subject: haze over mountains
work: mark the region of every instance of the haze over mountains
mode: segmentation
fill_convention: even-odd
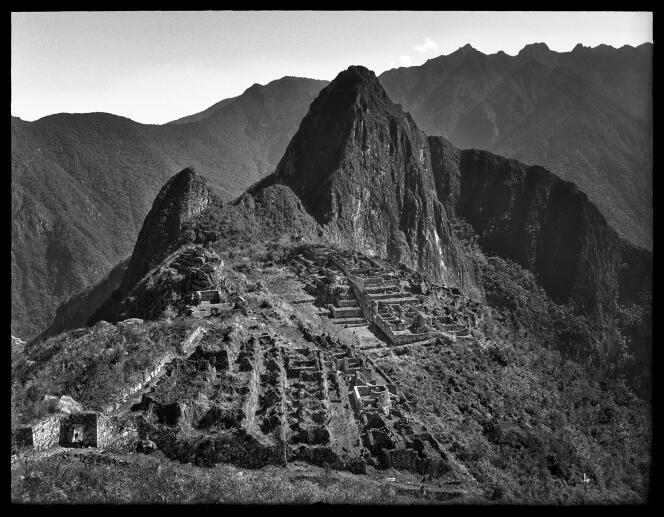
[[[229,200],[275,169],[299,123],[325,82],[286,77],[264,86],[254,85],[237,98],[223,100],[205,111],[162,126],[144,125],[108,114],[54,115],[31,123],[12,118],[12,334],[29,339],[47,326],[60,302],[103,278],[113,266],[128,256],[151,202],[167,178],[185,167],[193,166],[222,198]],[[637,244],[651,246],[652,107],[651,102],[651,44],[634,48],[578,47],[569,53],[555,53],[540,45],[529,45],[515,58],[502,53],[487,56],[468,47],[416,67],[387,71],[379,79],[390,97],[412,115],[413,120],[426,134],[446,136],[456,146],[484,148],[546,168],[581,187],[618,232]]]

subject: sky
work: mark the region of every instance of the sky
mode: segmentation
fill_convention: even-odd
[[[265,84],[286,75],[330,80],[350,65],[363,65],[379,74],[388,69],[403,66],[417,66],[436,56],[446,55],[467,44],[487,54],[501,50],[513,56],[528,43],[544,42],[554,51],[569,52],[577,43],[593,47],[603,43],[615,47],[652,42],[652,13],[603,12],[301,11],[143,11],[135,12],[85,12],[11,13],[11,114],[31,121],[53,113],[111,112],[143,123],[160,124],[203,110],[222,99],[239,95],[254,83]]]

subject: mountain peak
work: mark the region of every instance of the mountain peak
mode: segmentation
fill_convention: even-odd
[[[305,202],[312,200],[313,192],[318,190],[327,177],[334,172],[352,134],[362,119],[391,117],[399,119],[405,116],[401,109],[390,100],[374,72],[362,66],[351,66],[338,74],[330,84],[323,89],[311,105],[308,113],[302,121],[296,134],[291,141],[274,174],[274,179],[288,183]],[[318,148],[316,155],[306,149]]]
[[[545,43],[540,42],[526,45],[521,49],[517,55],[517,58],[519,58],[538,61],[545,64],[554,64],[557,60],[557,54],[550,49]]]
[[[347,69],[343,71],[338,74],[337,79],[344,77],[354,77],[359,80],[376,81],[377,79],[375,73],[371,70],[361,65],[350,65]]]
[[[551,51],[547,44],[543,42],[533,43],[525,45],[518,53],[519,56],[526,55],[539,54],[545,52],[551,52]]]
[[[519,52],[516,57],[522,57],[538,59],[547,58],[551,56],[552,52],[546,43],[541,42],[537,43],[533,43],[525,45]]]
[[[355,104],[359,103],[361,99],[367,100],[372,97],[376,96],[381,100],[386,100],[387,96],[383,88],[374,72],[362,66],[357,65],[353,65],[338,74],[336,78],[331,82],[329,86],[322,91],[319,98],[324,97],[323,92],[326,92],[330,97],[340,95],[345,101],[351,101]]]
[[[173,182],[186,182],[195,181],[200,178],[193,167],[188,167],[175,174],[167,184]]]
[[[435,278],[451,285],[468,285],[472,283],[465,268],[464,256],[446,221],[444,209],[436,198],[428,140],[409,115],[390,99],[373,72],[361,66],[352,66],[340,73],[318,96],[300,125],[270,181],[286,185],[298,196],[306,210],[340,245],[406,263]]]
[[[165,256],[170,245],[178,238],[184,224],[200,213],[211,203],[213,195],[207,186],[205,179],[198,175],[193,168],[188,167],[173,176],[162,188],[156,198],[150,211],[146,217],[140,232],[126,272],[121,285],[120,290],[126,293],[157,263]]]
[[[468,43],[463,46],[458,48],[457,50],[450,54],[450,56],[453,55],[464,56],[472,54],[483,54],[483,53],[473,47],[471,44]]]

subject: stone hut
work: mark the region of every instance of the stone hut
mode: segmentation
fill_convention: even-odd
[[[87,412],[83,413],[77,413],[71,414],[61,420],[60,427],[60,434],[59,445],[66,447],[84,447],[86,446],[97,447],[97,422],[98,416],[96,413]]]

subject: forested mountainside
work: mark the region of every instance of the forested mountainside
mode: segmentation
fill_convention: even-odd
[[[12,117],[12,332],[24,339],[31,338],[49,325],[58,306],[72,295],[98,282],[121,260],[129,255],[153,199],[166,180],[184,167],[193,166],[210,181],[211,188],[223,198],[229,199],[239,194],[250,184],[273,170],[306,110],[324,82],[301,78],[285,77],[264,86],[254,85],[237,98],[229,100],[204,119],[186,123],[157,126],[140,124],[125,118],[103,113],[53,115],[31,123]]]
[[[174,173],[190,165],[211,181],[210,188],[228,200],[274,169],[310,104],[327,82],[287,77],[264,86],[254,85],[239,97],[223,100],[204,111],[161,126],[147,126],[107,114],[55,115],[31,123],[12,118],[12,330],[25,340],[48,326],[59,304],[106,276],[111,268],[130,253],[141,224],[159,187]],[[419,66],[386,71],[378,78],[391,98],[403,107],[426,134],[447,137],[456,147],[485,149],[533,165],[539,165],[578,185],[622,237],[647,249],[652,247],[652,44],[616,49],[603,45],[593,48],[579,46],[566,54],[552,51],[542,44],[532,44],[513,57],[501,52],[488,56],[468,46]]]

